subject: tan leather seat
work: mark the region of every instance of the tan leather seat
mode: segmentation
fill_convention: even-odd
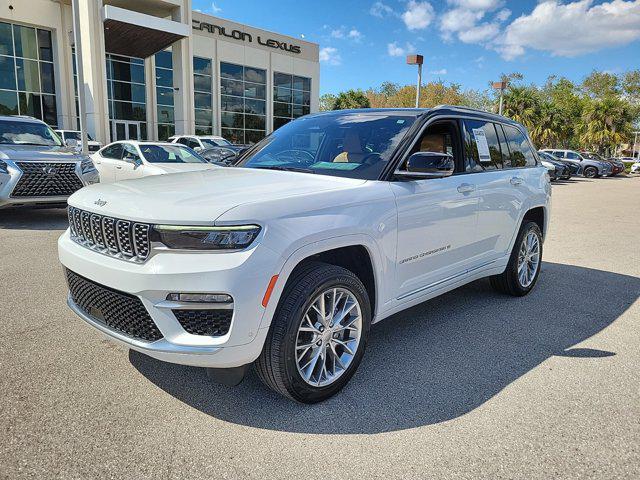
[[[346,162],[361,163],[368,153],[363,151],[360,137],[357,132],[353,130],[346,131],[343,144],[343,152],[337,155],[333,160],[334,163],[348,163]]]

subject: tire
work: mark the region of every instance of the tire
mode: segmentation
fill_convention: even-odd
[[[344,268],[320,262],[311,262],[288,281],[277,308],[261,354],[254,364],[258,376],[265,385],[283,395],[302,403],[315,403],[328,399],[342,389],[354,374],[364,354],[369,335],[371,320],[371,309],[367,292],[363,284],[354,273]],[[335,311],[345,310],[350,299],[358,304],[350,310],[347,318],[356,318],[359,311],[359,329],[349,329],[341,333],[332,333],[337,327],[328,321],[323,326],[313,308],[322,294],[328,303],[326,307],[330,310],[332,292],[342,295],[336,305]],[[329,382],[330,359],[326,370],[322,368],[323,356],[318,357],[317,363],[312,362],[317,351],[324,351],[327,359],[334,358],[333,367],[334,379]],[[342,352],[337,356],[347,358],[342,369],[335,363],[336,352]],[[337,343],[340,338],[354,350],[352,355]],[[353,340],[345,339],[347,335],[355,335],[355,330],[359,331],[356,348]],[[305,349],[299,345],[306,342],[312,346]],[[302,368],[308,360],[314,367]],[[302,374],[310,372],[306,380]],[[300,338],[306,335],[310,335],[304,341]],[[302,351],[300,358],[297,351]],[[326,379],[322,379],[326,371]],[[302,326],[306,331],[299,330]]]
[[[595,178],[599,176],[597,168],[593,167],[590,166],[585,168],[583,173],[584,177],[589,178]]]
[[[523,296],[529,293],[535,285],[539,277],[542,261],[543,246],[541,230],[537,224],[533,222],[526,222],[521,227],[517,237],[508,263],[505,271],[501,274],[490,277],[490,281],[493,288],[502,293],[514,296]],[[519,256],[523,243],[531,233],[537,237],[538,251],[538,260],[532,278],[527,282],[522,282],[519,273]]]

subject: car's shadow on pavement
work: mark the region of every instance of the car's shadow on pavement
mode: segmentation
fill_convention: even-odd
[[[68,226],[68,221],[67,212],[65,208],[40,209],[17,208],[11,209],[0,210],[0,229],[31,230],[65,230]]]
[[[609,326],[639,298],[640,278],[581,267],[545,262],[539,283],[530,295],[518,299],[494,293],[487,280],[478,281],[389,318],[373,327],[366,355],[358,371],[342,392],[324,403],[307,406],[288,400],[264,387],[252,371],[238,387],[226,387],[209,382],[203,369],[174,365],[158,361],[130,350],[130,361],[137,370],[160,388],[194,408],[221,420],[259,428],[296,432],[343,434],[385,432],[422,426],[450,420],[465,414],[486,402],[510,384],[553,356],[571,357],[567,361],[605,361],[616,352],[573,347]]]

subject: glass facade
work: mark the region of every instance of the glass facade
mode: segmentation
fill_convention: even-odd
[[[233,143],[248,144],[257,142],[266,135],[266,70],[234,64],[221,62],[220,69],[221,135]]]
[[[212,60],[207,58],[193,57],[194,84],[195,129],[195,135],[211,135],[213,132],[213,99],[212,88],[213,84],[212,65]]]
[[[294,119],[310,113],[311,87],[311,78],[302,77],[278,72],[274,72],[273,113],[273,128],[274,130]]]
[[[107,67],[107,82],[109,113],[109,119],[115,120],[129,121],[139,123],[139,136],[143,139],[147,138],[146,125],[146,101],[145,82],[144,59],[128,57],[107,53],[106,57]],[[112,138],[121,138],[114,136],[113,122],[111,122],[112,130]]]
[[[157,112],[158,120],[158,140],[165,140],[175,134],[175,127],[173,89],[173,73],[172,54],[170,50],[160,52],[155,55],[155,71]]]
[[[52,43],[51,31],[7,23],[0,22],[0,115],[28,115],[44,121],[54,128],[58,125]]]

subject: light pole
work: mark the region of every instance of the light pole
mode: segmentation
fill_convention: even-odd
[[[83,52],[81,39],[80,26],[79,0],[72,0],[72,12],[74,37],[75,57],[77,76],[77,86],[79,99],[78,104],[78,110],[79,124],[81,135],[81,148],[82,154],[87,155],[88,151],[87,125],[86,108],[86,99],[84,83],[84,75],[82,59]]]
[[[499,82],[493,82],[492,85],[493,88],[500,91],[499,102],[499,115],[502,115],[503,107],[503,94],[508,85],[506,81],[503,81]]]
[[[406,63],[410,65],[418,65],[418,75],[416,95],[416,100],[415,107],[419,109],[420,95],[422,74],[423,56],[415,54],[417,55],[408,55],[406,58]]]

